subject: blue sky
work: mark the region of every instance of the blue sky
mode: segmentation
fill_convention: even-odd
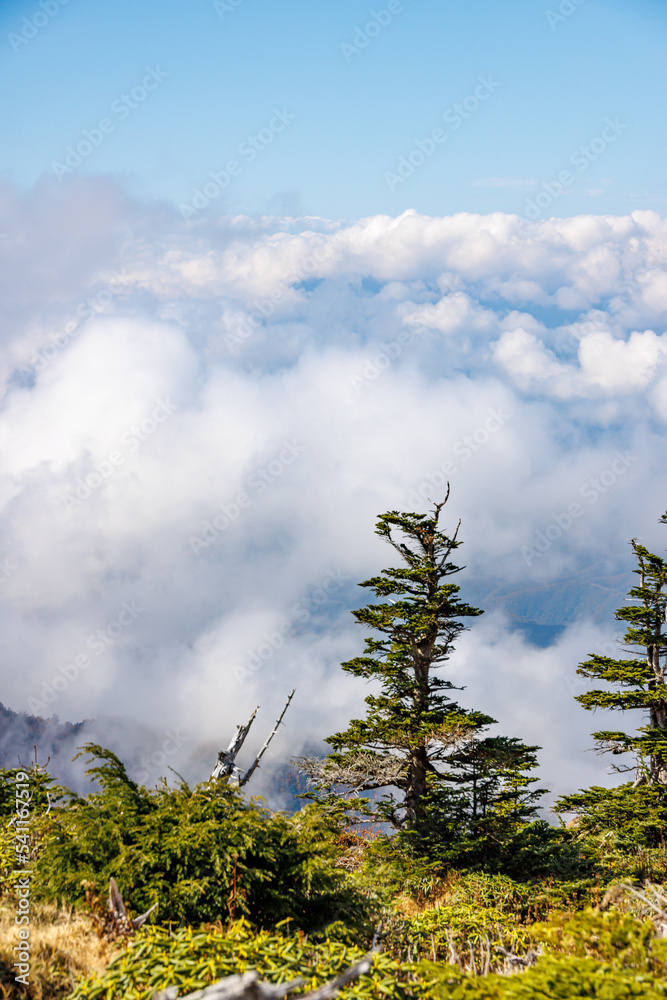
[[[111,173],[136,195],[186,203],[195,188],[237,155],[240,143],[267,126],[276,107],[296,116],[230,183],[213,208],[214,213],[317,215],[344,220],[377,213],[398,214],[409,207],[434,216],[462,211],[524,213],[527,199],[555,181],[580,146],[598,139],[609,116],[625,127],[572,183],[547,213],[562,216],[588,211],[619,214],[638,207],[662,210],[667,202],[664,179],[667,10],[655,0],[565,0],[559,5],[553,0],[516,0],[510,6],[487,0],[457,3],[408,0],[388,6],[353,0],[272,3],[268,0],[201,2],[72,0],[64,6],[45,0],[47,14],[34,2],[0,4],[0,85],[4,94],[1,135],[3,177],[23,185],[32,185],[108,114],[113,103],[141,83],[148,65],[169,75],[121,120],[111,114],[115,128],[75,169],[78,174]],[[456,130],[445,124],[447,138],[413,175],[391,187],[385,177],[442,123],[445,112],[474,93],[480,76],[490,75],[499,86]]]

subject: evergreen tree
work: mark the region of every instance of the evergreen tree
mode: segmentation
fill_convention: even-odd
[[[576,670],[580,675],[610,684],[612,689],[596,689],[577,696],[577,700],[588,710],[603,708],[622,711],[639,710],[645,713],[646,724],[633,733],[621,731],[600,731],[593,734],[599,751],[615,754],[630,752],[636,756],[637,783],[667,785],[667,687],[665,680],[667,649],[667,635],[665,631],[665,610],[667,606],[667,563],[633,539],[632,546],[638,562],[639,585],[629,589],[630,603],[616,611],[615,619],[628,622],[624,640],[634,654],[630,659],[593,655]]]
[[[448,779],[464,796],[465,810],[464,819],[467,836],[474,840],[505,839],[520,826],[534,817],[537,800],[546,792],[542,789],[532,790],[531,786],[539,779],[529,776],[529,772],[538,766],[536,752],[540,747],[527,746],[516,738],[497,736],[474,741],[472,745],[452,755],[448,762],[449,771]]]
[[[502,813],[521,823],[536,811],[532,801],[538,794],[526,790],[531,781],[522,772],[534,765],[534,749],[512,740],[480,738],[482,731],[496,720],[480,712],[463,709],[451,695],[457,688],[451,680],[438,674],[450,658],[456,639],[466,628],[465,620],[483,613],[459,599],[459,587],[449,580],[462,569],[451,560],[460,543],[457,530],[450,536],[438,528],[440,515],[450,493],[429,515],[392,511],[379,517],[375,532],[393,546],[406,565],[385,570],[360,585],[373,591],[378,600],[353,613],[357,621],[380,634],[365,641],[365,653],[341,665],[345,671],[366,680],[379,682],[380,691],[366,696],[367,717],[353,720],[346,730],[326,739],[335,751],[323,762],[310,760],[301,763],[322,788],[351,787],[356,793],[381,789],[390,790],[375,808],[374,815],[415,837],[420,844],[437,841],[456,842],[463,838],[488,836],[492,814],[498,822]],[[398,800],[390,789],[399,789]]]
[[[665,869],[665,846],[667,834],[667,687],[665,680],[667,637],[665,630],[665,611],[667,604],[667,562],[634,540],[631,544],[637,560],[638,585],[630,588],[628,604],[615,612],[616,619],[627,623],[624,640],[629,657],[617,658],[593,654],[577,668],[580,675],[610,685],[577,696],[577,700],[587,709],[605,708],[622,712],[635,711],[643,713],[643,723],[635,731],[603,730],[593,733],[597,748],[601,753],[634,754],[634,763],[613,766],[617,772],[634,772],[634,780],[612,789],[596,786],[561,798],[554,807],[556,812],[578,814],[578,835],[611,872],[624,877],[663,878]]]

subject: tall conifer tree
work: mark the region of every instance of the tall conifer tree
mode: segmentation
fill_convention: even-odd
[[[345,671],[365,680],[379,682],[379,691],[366,696],[367,715],[327,739],[334,751],[326,760],[301,760],[301,765],[324,789],[343,785],[357,792],[382,789],[398,789],[400,798],[390,791],[375,810],[375,816],[389,820],[395,827],[447,842],[484,835],[485,817],[513,814],[520,823],[534,814],[536,793],[526,791],[532,780],[522,773],[535,766],[534,748],[504,738],[480,739],[481,732],[496,720],[480,712],[462,708],[451,694],[458,689],[451,679],[441,675],[467,620],[483,613],[460,599],[458,586],[450,580],[463,569],[452,561],[459,546],[458,529],[451,536],[439,529],[439,519],[450,492],[429,514],[389,512],[379,517],[375,532],[392,545],[406,565],[385,570],[360,585],[372,591],[378,600],[353,613],[357,621],[373,630],[378,636],[366,639],[365,653],[341,665]]]
[[[629,604],[616,610],[616,619],[627,623],[624,640],[633,656],[624,658],[593,655],[579,666],[577,673],[585,677],[608,683],[610,688],[593,690],[577,696],[577,700],[587,709],[605,708],[622,711],[639,710],[644,713],[644,723],[634,732],[603,730],[593,734],[600,751],[615,754],[630,752],[635,755],[638,783],[667,785],[667,686],[666,682],[667,636],[665,629],[665,610],[667,606],[667,563],[633,539],[632,545],[639,566],[634,572],[639,576],[638,585],[629,590]]]

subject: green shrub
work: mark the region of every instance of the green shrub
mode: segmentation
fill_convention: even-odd
[[[177,984],[183,994],[201,988],[222,977],[255,969],[262,979],[279,984],[302,976],[306,981],[300,992],[316,988],[363,957],[364,950],[330,941],[313,946],[303,935],[290,935],[277,932],[255,932],[245,920],[233,924],[226,932],[219,928],[184,928],[172,931],[159,927],[146,928],[131,941],[126,951],[112,963],[102,977],[91,977],[78,985],[70,1000],[142,1000],[156,990]],[[371,972],[340,993],[341,999],[354,998],[361,1000],[404,1000],[409,996],[399,964],[386,955],[375,955]]]
[[[502,949],[517,953],[523,953],[530,947],[532,940],[529,927],[520,924],[514,916],[492,907],[481,907],[474,903],[443,906],[425,911],[408,921],[405,931],[405,939],[411,946],[411,957],[438,960],[469,968],[476,972],[487,972],[491,969],[504,968],[505,960]]]
[[[602,914],[590,909],[579,914],[559,914],[547,923],[524,929],[545,951],[535,966],[517,975],[473,976],[454,965],[423,962],[418,965],[398,962],[386,954],[375,955],[371,972],[341,992],[341,1000],[526,1000],[592,997],[601,1000],[625,1000],[626,996],[652,1000],[667,997],[667,942],[655,939],[650,922],[641,922],[625,914],[611,912]],[[226,932],[215,928],[169,930],[153,926],[141,932],[101,977],[92,977],[80,983],[69,1000],[143,1000],[156,989],[177,984],[183,994],[226,976],[256,968],[261,978],[279,984],[303,975],[306,981],[300,992],[315,988],[361,958],[363,950],[336,942],[312,944],[303,936],[278,932],[255,932],[246,921],[235,922]]]
[[[665,839],[667,832],[667,797],[663,785],[640,785],[636,787],[630,782],[614,788],[595,787],[561,798],[555,807],[558,812],[575,812],[578,816],[578,823],[574,833],[583,850],[609,878],[663,881],[667,876],[667,850]]]
[[[523,954],[537,943],[532,927],[535,919],[544,919],[562,908],[579,904],[583,895],[591,895],[578,885],[555,883],[518,883],[506,876],[477,873],[453,874],[438,885],[436,902],[428,908],[393,925],[385,943],[396,958],[442,960],[475,971],[506,970],[505,952]],[[399,909],[410,909],[410,902],[404,898],[397,903]]]
[[[247,803],[237,789],[212,781],[190,789],[185,783],[173,790],[164,784],[150,791],[130,780],[121,762],[112,752],[90,745],[88,751],[99,763],[88,772],[100,782],[100,792],[62,802],[42,821],[43,847],[36,865],[35,898],[81,903],[88,884],[105,894],[112,875],[133,912],[143,912],[157,902],[157,920],[188,924],[247,916],[260,926],[269,927],[288,917],[303,931],[325,933],[331,923],[361,934],[368,933],[367,900],[335,863],[341,852],[340,826],[334,815],[313,804],[293,816],[271,813],[256,801]]]
[[[601,1000],[663,1000],[667,995],[667,986],[660,977],[621,970],[590,958],[554,958],[550,956],[541,958],[536,966],[520,974],[506,977],[495,975],[484,977],[458,979],[454,973],[443,973],[439,968],[430,982],[430,996],[435,1000],[577,1000],[585,998],[597,998]]]
[[[424,963],[419,967],[419,973],[435,1000],[527,1000],[541,997],[568,1000],[581,997],[593,997],[602,1000],[624,1000],[628,997],[656,1000],[667,996],[667,941],[656,939],[651,921],[640,921],[627,914],[611,911],[603,914],[590,908],[578,914],[557,913],[547,922],[535,925],[529,929],[534,946],[546,949],[534,966],[517,975],[505,976],[471,977],[455,967]]]

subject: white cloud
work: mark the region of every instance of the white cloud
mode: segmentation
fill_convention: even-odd
[[[445,333],[492,332],[497,328],[497,316],[490,310],[480,308],[473,303],[468,295],[462,292],[456,292],[442,298],[439,302],[404,312],[404,319],[407,324],[427,326]]]
[[[560,362],[538,337],[520,327],[504,332],[495,345],[495,358],[520,386],[534,392],[551,394],[564,399],[577,395],[586,396],[597,390],[616,395],[635,392],[648,386],[657,376],[667,356],[667,334],[658,336],[651,330],[641,332],[633,331],[627,341],[614,338],[609,331],[594,331],[579,338],[578,354],[580,367]]]
[[[511,629],[523,619],[561,626],[582,616],[602,616],[595,581],[629,567],[625,539],[637,534],[661,548],[659,517],[667,484],[655,416],[667,420],[664,332],[658,320],[667,228],[653,213],[529,223],[512,216],[376,217],[345,224],[313,219],[224,219],[184,224],[168,212],[130,204],[110,183],[79,182],[25,196],[3,191],[9,238],[0,249],[10,262],[2,306],[6,340],[0,432],[0,555],[15,567],[0,584],[0,611],[6,648],[5,700],[21,711],[119,615],[124,602],[135,600],[144,610],[47,708],[71,719],[114,710],[145,722],[158,716],[212,741],[241,721],[258,696],[271,718],[295,681],[294,730],[317,741],[363,709],[364,690],[340,672],[338,662],[361,648],[363,635],[348,613],[365,600],[354,584],[391,562],[391,553],[373,533],[374,515],[453,485],[447,523],[463,517],[462,586],[477,594],[494,592],[513,615],[501,626],[473,628],[476,662],[496,662],[498,682],[478,694],[514,734],[541,741],[521,703],[531,663],[539,664],[541,680],[529,703],[559,735],[553,745],[574,781],[580,757],[566,740],[570,699],[561,675],[599,626],[580,624],[539,652]],[[281,628],[332,572],[347,580],[303,621],[262,669],[239,685],[236,670],[265,634]],[[575,502],[584,512],[529,563],[522,552]],[[548,583],[575,572],[589,573],[577,607]],[[453,663],[464,674],[473,667],[468,644]],[[166,420],[152,416],[159,400],[174,404]],[[54,251],[59,232],[70,248],[65,256]],[[400,336],[417,325],[420,334],[407,344]],[[120,273],[110,296],[96,297]],[[621,474],[616,452],[629,456]],[[71,334],[54,341],[73,319]]]
[[[582,371],[589,382],[609,390],[627,390],[645,388],[653,378],[667,355],[667,334],[658,337],[651,329],[641,333],[633,330],[628,341],[616,340],[608,332],[592,333],[582,340],[579,349],[579,354]]]
[[[546,381],[558,379],[566,370],[566,366],[559,363],[553,353],[547,349],[538,338],[521,327],[503,333],[495,348],[495,356],[507,371],[519,381],[526,385],[536,380],[542,383]]]

